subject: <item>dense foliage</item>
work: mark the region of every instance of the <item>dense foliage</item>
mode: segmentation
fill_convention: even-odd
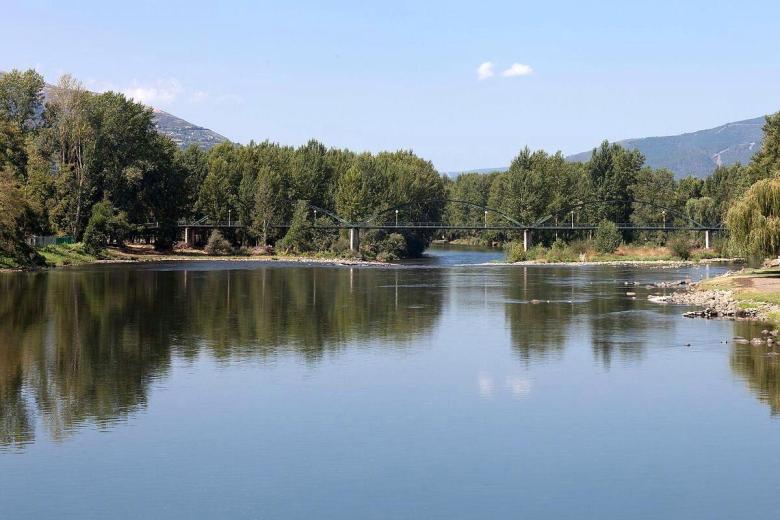
[[[111,244],[122,245],[129,232],[130,227],[124,212],[116,212],[109,201],[102,201],[95,204],[92,208],[91,215],[86,227],[83,238],[85,250],[89,253],[95,255],[99,254],[105,247]]]
[[[329,252],[346,255],[349,248],[347,231],[334,228],[338,220],[384,224],[417,222],[471,225],[475,230],[447,230],[443,237],[501,244],[520,239],[519,232],[488,229],[517,222],[555,226],[555,231],[535,233],[534,241],[550,246],[557,240],[575,241],[593,238],[575,226],[587,222],[627,223],[646,228],[691,224],[713,225],[724,221],[726,213],[733,240],[741,248],[774,253],[780,234],[772,225],[776,209],[762,205],[760,194],[774,185],[763,183],[744,195],[757,182],[774,177],[780,167],[780,115],[767,117],[763,146],[750,164],[718,168],[707,180],[690,177],[676,181],[670,172],[646,167],[641,153],[604,141],[584,163],[566,161],[562,154],[522,149],[506,171],[488,174],[466,173],[453,179],[439,174],[430,163],[409,151],[362,153],[328,147],[314,140],[296,148],[267,141],[242,145],[224,142],[207,151],[192,147],[182,150],[155,129],[151,109],[113,92],[93,94],[67,74],[44,95],[44,80],[35,71],[13,71],[0,75],[0,255],[30,263],[36,255],[23,241],[31,235],[68,234],[95,250],[141,236],[153,238],[158,249],[169,249],[179,237],[177,220],[203,218],[240,224],[222,237],[234,246],[275,244],[278,249],[296,253]],[[420,255],[435,236],[431,229],[410,231],[401,226],[398,230],[363,233],[361,255],[375,259]],[[668,239],[665,231],[612,233],[610,246],[621,241],[661,245]]]
[[[780,256],[780,177],[758,181],[747,192],[727,213],[727,224],[731,232],[733,241],[743,254],[764,256],[775,255]]]

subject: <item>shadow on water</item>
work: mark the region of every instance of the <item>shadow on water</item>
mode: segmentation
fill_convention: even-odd
[[[299,356],[307,363],[317,363],[323,356],[352,344],[368,348],[407,349],[433,328],[441,308],[440,272],[406,273],[404,280],[428,284],[425,290],[402,287],[396,270],[288,268],[193,270],[160,270],[108,267],[100,269],[18,274],[0,277],[0,418],[0,445],[20,445],[34,441],[36,416],[40,418],[53,439],[60,439],[87,422],[103,428],[145,406],[150,383],[167,375],[174,357],[193,360],[203,351],[219,362],[240,358],[265,358],[285,354]]]

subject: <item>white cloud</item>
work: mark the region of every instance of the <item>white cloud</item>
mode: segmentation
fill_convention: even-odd
[[[189,97],[189,101],[193,103],[200,103],[206,101],[208,97],[207,93],[203,91],[195,91],[191,93]]]
[[[169,103],[175,101],[184,90],[178,81],[174,79],[168,79],[166,80],[157,80],[153,85],[143,85],[136,83],[131,87],[122,90],[122,93],[136,101],[147,105],[151,105],[157,103]]]
[[[477,75],[479,81],[484,80],[489,78],[494,75],[494,63],[487,61],[489,62],[482,62],[477,69]]]
[[[530,65],[518,63],[513,63],[511,66],[502,72],[502,76],[507,77],[515,77],[531,75],[533,73],[533,69]]]

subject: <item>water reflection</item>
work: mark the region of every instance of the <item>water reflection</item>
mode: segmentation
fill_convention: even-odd
[[[637,360],[641,358],[650,330],[656,333],[674,335],[675,321],[658,312],[660,308],[646,305],[647,290],[637,289],[637,276],[645,276],[645,281],[660,276],[607,266],[593,269],[576,269],[550,266],[546,267],[525,267],[507,270],[502,283],[506,303],[505,315],[511,334],[513,348],[521,360],[528,363],[561,357],[567,343],[589,341],[596,361],[607,368],[611,365],[613,357],[617,352],[623,360]]]
[[[735,375],[744,381],[749,389],[755,394],[760,401],[768,405],[773,416],[780,414],[780,349],[775,345],[770,346],[746,344],[732,341],[732,348],[730,358],[730,366]],[[749,339],[755,337],[761,337],[761,325],[743,322],[734,328],[739,337]]]
[[[0,444],[23,444],[34,440],[35,416],[39,416],[53,439],[60,439],[86,422],[104,427],[145,405],[150,382],[168,374],[173,356],[192,360],[203,350],[219,361],[251,357],[265,358],[289,352],[311,363],[347,345],[371,343],[372,347],[406,349],[430,331],[441,311],[440,272],[425,272],[425,290],[399,285],[397,273],[375,270],[286,268],[249,270],[163,270],[108,268],[88,272],[70,271],[0,276],[0,420]],[[423,282],[410,273],[404,280]]]
[[[658,279],[673,279],[680,274],[616,268],[573,269],[557,267],[372,269],[212,264],[203,263],[186,266],[121,266],[0,276],[0,439],[0,445],[23,445],[35,440],[36,431],[42,430],[55,440],[88,423],[104,429],[146,407],[151,383],[170,377],[173,361],[193,362],[204,353],[215,363],[293,359],[305,365],[316,365],[347,350],[420,353],[433,345],[437,349],[433,374],[421,367],[421,379],[438,377],[434,371],[446,372],[449,344],[437,338],[445,332],[468,346],[491,345],[495,349],[469,352],[481,362],[504,364],[503,356],[509,352],[521,371],[509,376],[494,367],[477,369],[477,391],[484,399],[505,393],[522,400],[531,395],[534,365],[563,363],[565,354],[591,351],[594,366],[609,369],[616,360],[636,365],[651,348],[680,344],[678,325],[697,322],[681,322],[678,309],[648,303],[641,284]],[[731,370],[776,414],[780,408],[780,358],[770,349],[735,344],[730,357]],[[756,335],[755,325],[737,324],[744,336]]]

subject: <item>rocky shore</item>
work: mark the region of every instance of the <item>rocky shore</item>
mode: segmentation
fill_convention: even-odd
[[[698,310],[685,312],[683,315],[687,317],[744,319],[765,319],[767,314],[772,311],[774,306],[766,304],[766,310],[759,306],[752,308],[742,308],[733,296],[732,291],[724,290],[696,290],[693,285],[688,285],[682,290],[666,295],[648,295],[648,300],[656,303],[689,305],[701,308]]]
[[[698,317],[709,319],[716,318],[753,320],[762,321],[776,320],[780,312],[780,305],[757,301],[740,299],[735,291],[727,289],[704,289],[686,279],[676,282],[657,284],[654,288],[672,289],[676,291],[666,294],[652,294],[648,296],[648,300],[660,304],[678,304],[699,307],[697,310],[685,312],[684,316],[693,318]]]

